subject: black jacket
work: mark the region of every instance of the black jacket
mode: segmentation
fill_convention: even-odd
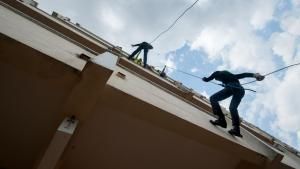
[[[153,49],[153,46],[150,44],[146,42],[141,42],[143,43],[132,45],[133,46],[138,46],[143,48],[144,49]]]
[[[239,79],[250,77],[254,77],[254,73],[245,73],[237,74],[233,74],[228,71],[217,71],[215,72],[207,78],[206,77],[206,81],[210,81],[214,79],[218,81],[220,81],[224,84],[227,85],[225,84],[234,83],[238,83],[239,85]]]

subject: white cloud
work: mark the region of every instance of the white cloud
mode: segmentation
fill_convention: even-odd
[[[274,53],[282,57],[283,61],[288,64],[292,62],[295,48],[295,42],[296,38],[290,34],[286,32],[281,32],[283,33],[275,33],[273,34],[271,39],[272,43],[272,49]]]
[[[209,98],[209,96],[207,92],[206,91],[202,91],[200,94],[207,98],[208,100]]]
[[[295,63],[296,63],[300,62],[300,43],[299,43],[296,49],[296,51],[294,59]]]
[[[229,108],[231,101],[232,98],[231,97],[229,98],[224,100],[220,102],[220,105],[228,111],[229,109]]]
[[[293,9],[284,13],[282,18],[278,18],[280,22],[281,29],[284,31],[280,33],[275,33],[273,34],[271,39],[272,47],[273,52],[278,55],[281,56],[285,64],[290,64],[295,62],[296,61],[298,56],[297,51],[297,46],[299,46],[299,41],[297,41],[300,35],[300,18],[298,13],[300,12],[300,8],[291,8]],[[297,3],[295,0],[293,5],[297,5],[295,3]]]
[[[298,130],[297,135],[297,140],[298,138],[297,143],[297,149],[300,150],[300,130]]]
[[[280,85],[275,88],[274,106],[276,107],[277,119],[277,123],[279,127],[283,130],[296,132],[300,129],[300,112],[297,110],[300,110],[299,98],[300,92],[299,90],[295,90],[300,86],[300,80],[299,76],[300,72],[300,68],[299,67],[295,67],[288,70],[287,74]]]
[[[244,36],[240,38],[242,39],[236,40],[236,44],[230,49],[227,56],[222,56],[224,57],[224,61],[228,66],[229,68],[234,69],[242,68],[254,71],[255,72],[268,72],[274,69],[274,62],[272,59],[271,51],[269,48],[268,44],[260,39],[250,35],[248,36]]]
[[[167,70],[168,74],[169,75],[174,72],[175,69],[177,69],[176,63],[174,61],[174,55],[170,54],[169,54],[167,58],[166,59],[166,60],[161,61],[167,66]]]
[[[285,18],[284,18],[281,23],[281,27],[289,33],[293,35],[300,36],[300,17],[298,16],[299,17],[294,16],[290,16]]]
[[[195,67],[190,70],[192,73],[195,73],[199,71],[199,69]]]
[[[107,25],[107,28],[112,30],[113,31],[122,31],[120,30],[124,29],[124,24],[122,20],[121,16],[115,14],[117,13],[113,11],[114,10],[110,8],[106,8],[104,9],[99,9],[99,11],[97,13],[99,17],[99,22],[105,23],[104,24],[106,27]]]
[[[300,0],[292,0],[293,5],[297,7],[299,7],[300,5]]]
[[[271,126],[272,130],[276,133],[278,139],[279,139],[289,145],[292,145],[293,143],[293,138],[292,136],[293,134],[289,132],[287,132],[278,127],[276,123],[272,124],[272,128]]]
[[[262,1],[258,1],[256,5],[259,6],[260,9],[256,10],[255,9],[251,19],[251,22],[250,22],[254,28],[255,29],[260,29],[264,28],[266,24],[268,21],[273,19],[273,13],[275,9],[275,5],[276,5],[278,1],[270,0],[264,0]]]
[[[250,105],[250,109],[246,112],[246,119],[251,122],[255,123],[260,126],[265,126],[270,125],[270,127],[276,135],[278,137],[288,144],[292,144],[292,135],[297,133],[300,129],[300,112],[297,110],[300,110],[299,97],[300,91],[296,89],[300,86],[300,80],[299,76],[300,72],[300,67],[291,67],[286,73],[283,79],[281,80],[271,76],[266,78],[261,85],[265,90],[260,91]],[[268,121],[271,117],[276,120],[272,121]]]
[[[222,50],[228,45],[230,45],[235,37],[234,30],[230,28],[227,29],[223,27],[224,28],[218,27],[220,28],[214,27],[207,27],[203,29],[197,39],[192,43],[191,48],[195,50],[196,49],[201,48],[207,53],[210,58],[214,58],[218,56]]]

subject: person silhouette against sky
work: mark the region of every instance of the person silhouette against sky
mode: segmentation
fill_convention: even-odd
[[[143,66],[145,69],[147,66],[147,55],[149,50],[153,49],[153,46],[150,44],[146,42],[143,42],[139,44],[135,44],[131,46],[133,47],[138,46],[138,47],[128,58],[129,60],[133,60],[133,57],[142,50],[144,50]]]
[[[213,125],[217,125],[226,128],[227,126],[226,120],[224,115],[218,102],[223,100],[231,96],[232,96],[232,99],[230,103],[229,110],[231,114],[233,128],[227,132],[231,133],[230,134],[235,136],[242,137],[241,133],[240,132],[240,121],[238,111],[237,109],[245,93],[245,90],[240,83],[239,80],[240,79],[249,77],[256,78],[256,80],[260,81],[264,79],[264,76],[263,76],[258,73],[250,73],[232,74],[231,72],[227,71],[216,71],[213,73],[208,77],[203,77],[202,80],[206,82],[208,82],[214,79],[221,82],[224,87],[225,88],[221,90],[210,97],[210,101],[212,108],[214,114],[218,116],[218,119],[214,121],[210,119],[210,121]]]

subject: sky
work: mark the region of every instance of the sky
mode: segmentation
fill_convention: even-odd
[[[251,72],[265,74],[285,66],[300,62],[300,0],[199,0],[197,4],[184,15],[170,31],[163,35],[153,43],[154,49],[148,53],[148,64],[160,67],[166,65],[202,77],[210,75],[214,70],[228,70],[235,73]],[[37,0],[39,7],[49,13],[55,11],[70,18],[72,22],[77,23],[102,38],[130,53],[135,49],[130,45],[144,41],[152,41],[157,35],[168,27],[184,10],[192,4],[195,0],[91,0],[87,1],[77,0]],[[256,93],[247,91],[239,108],[239,113],[242,118],[295,148],[300,149],[300,66],[296,66],[266,77],[263,81],[250,84],[244,87],[256,90]],[[210,83],[204,83],[200,79],[189,76],[172,69],[167,69],[169,76],[200,93],[208,97],[222,88]],[[230,98],[220,103],[228,108]],[[253,79],[244,79],[245,82]]]

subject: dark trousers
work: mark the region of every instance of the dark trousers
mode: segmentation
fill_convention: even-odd
[[[147,59],[148,49],[143,47],[144,46],[140,46],[127,58],[131,59],[138,53],[142,50],[144,50],[144,59],[143,57],[144,68],[147,64]]]
[[[224,115],[218,102],[223,100],[231,96],[232,96],[232,99],[229,108],[231,114],[232,120],[232,125],[236,127],[239,127],[240,122],[239,119],[238,111],[237,109],[245,93],[244,89],[241,86],[237,85],[235,86],[237,87],[226,87],[222,90],[214,94],[210,97],[210,101],[212,106],[213,113],[217,115],[219,118],[220,119],[225,119]]]

